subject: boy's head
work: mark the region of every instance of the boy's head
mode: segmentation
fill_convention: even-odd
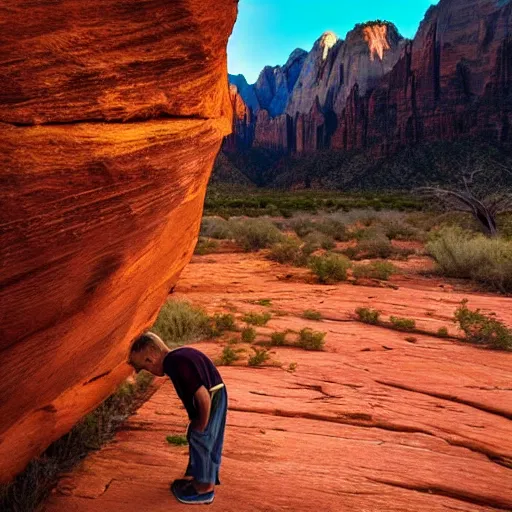
[[[164,376],[163,361],[165,357],[170,351],[163,341],[155,334],[150,332],[146,332],[137,338],[133,344],[130,353],[129,362],[137,372],[145,370],[157,376]]]

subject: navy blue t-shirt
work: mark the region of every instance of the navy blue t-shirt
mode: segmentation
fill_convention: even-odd
[[[197,412],[194,403],[194,396],[198,389],[203,386],[208,390],[217,385],[222,383],[222,379],[217,369],[213,363],[205,354],[191,347],[183,347],[172,351],[166,356],[163,362],[164,373],[169,376],[173,383],[179,397],[182,401],[187,411],[190,420],[197,419]]]

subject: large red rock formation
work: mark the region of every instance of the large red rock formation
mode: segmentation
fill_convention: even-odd
[[[0,481],[6,481],[89,410],[103,400],[130,371],[125,362],[131,340],[152,323],[170,288],[191,256],[198,231],[207,180],[223,137],[229,133],[231,112],[226,77],[226,44],[236,16],[237,0],[62,0],[58,2],[31,2],[4,0],[0,9],[0,140],[2,197],[0,207],[0,368]]]
[[[364,94],[369,88],[374,87],[383,76],[392,69],[399,58],[404,43],[393,24],[375,23],[357,27],[347,35],[346,40],[340,40],[331,32],[327,32],[320,37],[309,54],[299,50],[294,51],[284,68],[265,68],[251,90],[246,88],[240,92],[249,105],[252,100],[252,90],[260,99],[259,108],[252,122],[256,124],[254,145],[290,152],[302,152],[331,147],[331,138],[337,126],[336,112],[341,113],[355,85]],[[280,84],[285,83],[289,86],[293,84],[293,89],[288,89]],[[283,73],[290,77],[288,81],[282,78]],[[232,77],[239,82],[240,77]]]
[[[510,30],[512,26],[512,5],[508,2],[497,2],[493,0],[444,0],[429,10],[414,40],[407,44],[399,62],[374,90],[365,95],[354,93],[339,117],[338,130],[334,137],[333,147],[346,149],[367,147],[379,154],[387,154],[401,146],[426,140],[449,140],[464,136],[483,136],[498,142],[509,142],[510,108],[509,92],[511,81],[510,69],[512,65]]]
[[[232,133],[225,138],[224,146],[227,151],[234,151],[251,147],[254,139],[254,116],[253,111],[244,101],[236,85],[230,84],[229,89],[230,98],[233,117]]]
[[[378,156],[396,151],[399,147],[423,141],[448,140],[469,136],[485,137],[494,142],[510,143],[512,66],[512,5],[510,1],[484,0],[443,0],[429,9],[413,41],[403,41],[392,24],[372,23],[356,27],[344,41],[336,41],[334,34],[328,33],[319,39],[306,59],[286,109],[287,119],[278,121],[266,115],[257,117],[255,145],[277,148],[285,152],[304,152],[327,148],[344,150],[368,149]],[[272,138],[276,125],[287,128],[286,136],[279,131],[277,138]]]

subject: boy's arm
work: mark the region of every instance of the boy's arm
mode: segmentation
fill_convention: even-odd
[[[210,395],[207,389],[202,385],[197,391],[194,396],[194,401],[198,414],[198,418],[192,422],[191,427],[192,429],[200,432],[204,432],[208,424],[210,415],[211,404],[211,400]]]

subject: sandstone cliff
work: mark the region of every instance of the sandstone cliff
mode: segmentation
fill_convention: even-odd
[[[509,0],[441,0],[438,5],[429,8],[413,42],[402,39],[392,24],[381,22],[358,25],[342,42],[331,33],[324,34],[315,44],[304,63],[283,115],[261,112],[254,118],[256,135],[253,144],[289,153],[313,152],[320,149],[349,150],[365,150],[376,156],[389,155],[404,147],[424,141],[451,140],[468,137],[485,138],[493,143],[506,144],[510,142],[512,66],[512,4]]]
[[[192,253],[198,231],[207,180],[223,137],[231,131],[231,108],[227,86],[226,45],[236,17],[237,0],[103,0],[44,2],[3,1],[0,13],[0,141],[2,197],[0,207],[0,368],[0,481],[6,481],[108,395],[130,370],[125,362],[131,340],[152,323],[160,307]]]
[[[366,25],[360,25],[347,34],[346,40],[340,40],[331,32],[324,33],[315,43],[309,55],[297,49],[283,68],[265,68],[253,88],[259,100],[259,108],[253,121],[256,125],[254,145],[292,152],[300,152],[330,147],[330,139],[337,126],[336,116],[342,112],[353,88],[357,85],[363,94],[370,88],[375,86],[384,75],[391,70],[399,58],[404,41],[391,23],[375,23]],[[240,93],[248,105],[251,101],[251,97],[244,88]],[[284,75],[293,78],[286,81],[280,77]]]

